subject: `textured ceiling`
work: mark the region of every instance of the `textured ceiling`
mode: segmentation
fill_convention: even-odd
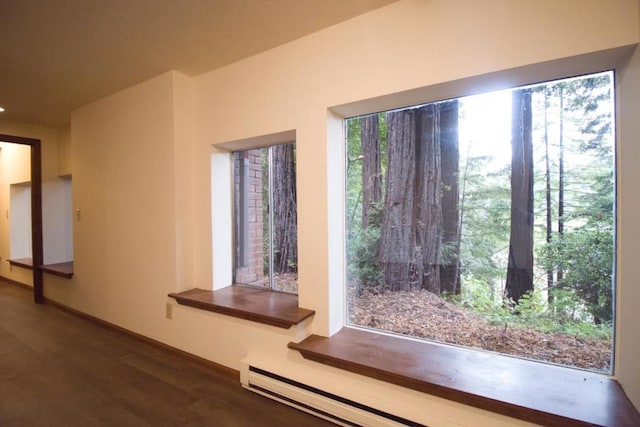
[[[386,5],[397,0],[0,0],[0,105],[7,110],[0,114],[0,119],[57,127],[68,122],[70,111],[116,91],[138,83],[172,69],[193,76],[231,63],[296,39],[355,16]]]

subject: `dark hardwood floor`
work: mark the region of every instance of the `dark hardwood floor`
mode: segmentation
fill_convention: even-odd
[[[331,426],[328,422],[247,391],[227,373],[209,368],[173,353],[77,317],[50,305],[34,305],[30,291],[0,281],[0,426],[234,426]]]

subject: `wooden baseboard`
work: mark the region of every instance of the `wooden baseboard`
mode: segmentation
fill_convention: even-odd
[[[8,278],[4,276],[0,276],[0,280],[1,280],[9,284],[20,287],[26,289],[30,291],[33,291],[33,287],[30,285]]]
[[[160,349],[164,350],[197,364],[209,369],[215,370],[239,382],[240,380],[240,372],[235,370],[195,355],[171,346],[161,342],[113,324],[75,309],[45,297],[45,303],[50,305],[75,316],[93,323],[100,327],[114,331],[134,338],[140,341]]]

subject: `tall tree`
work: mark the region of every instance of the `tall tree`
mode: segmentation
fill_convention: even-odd
[[[565,206],[565,170],[564,163],[565,159],[564,138],[564,89],[565,83],[560,83],[559,88],[559,97],[560,101],[559,114],[559,148],[558,193],[558,219],[557,223],[559,240],[562,240],[564,235],[564,225],[565,220],[564,216]],[[564,279],[564,272],[562,268],[559,268],[557,272],[557,282],[558,286],[561,286]]]
[[[387,113],[387,169],[385,183],[385,196],[383,220],[381,231],[379,255],[379,264],[383,274],[386,286],[393,291],[414,289],[420,286],[421,282],[416,276],[416,262],[414,250],[415,242],[415,233],[413,227],[413,218],[415,163],[410,159],[415,159],[415,145],[416,129],[415,110],[402,110]]]
[[[360,119],[361,129],[362,173],[362,229],[367,228],[369,224],[372,211],[380,202],[382,195],[382,180],[379,133],[378,114],[374,114],[365,116]]]
[[[513,90],[512,99],[512,152],[511,175],[511,212],[509,254],[506,284],[505,289],[507,298],[517,303],[527,293],[533,291],[533,214],[533,159],[531,89]]]
[[[442,256],[443,223],[442,206],[441,152],[443,133],[441,122],[442,111],[445,111],[445,121],[456,128],[453,132],[457,134],[457,118],[451,118],[457,111],[457,102],[454,109],[450,104],[443,110],[440,104],[430,104],[417,108],[387,113],[387,159],[385,195],[379,254],[379,259],[387,287],[392,290],[404,290],[425,289],[435,293],[441,293],[440,273]],[[454,165],[448,165],[449,179],[457,179],[457,156]],[[457,213],[450,231],[454,241],[458,236]],[[451,145],[452,130],[446,130],[447,145]],[[457,194],[455,202],[449,204],[450,209],[457,210]],[[455,155],[448,153],[449,159]]]
[[[441,290],[440,279],[441,247],[442,234],[441,165],[440,138],[441,140],[440,111],[439,104],[428,104],[416,110],[415,171],[413,218],[413,224],[415,235],[415,243],[414,252],[416,260],[416,278],[421,282],[420,286],[428,291],[439,294]]]
[[[440,270],[441,291],[452,294],[460,294],[460,237],[461,219],[459,197],[459,162],[458,119],[458,99],[437,104],[439,116],[442,190],[442,224],[443,228],[442,239],[443,252]]]
[[[551,242],[553,233],[552,214],[551,172],[550,165],[549,136],[549,121],[548,117],[549,101],[549,86],[544,86],[544,141],[545,151],[544,155],[545,165],[545,200],[546,222],[545,226],[546,232],[546,242],[548,246]],[[553,289],[554,281],[553,270],[548,262],[547,265],[547,299],[550,306],[553,302]]]
[[[274,258],[273,264],[275,273],[297,272],[297,218],[295,160],[295,149],[293,144],[272,146],[272,170],[273,218],[274,228],[273,232]]]

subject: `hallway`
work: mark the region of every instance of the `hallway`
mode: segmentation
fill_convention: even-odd
[[[34,305],[30,291],[0,280],[0,426],[235,426],[331,426],[328,422],[242,389],[238,381],[224,372],[216,371],[131,337],[78,318],[51,305]]]

